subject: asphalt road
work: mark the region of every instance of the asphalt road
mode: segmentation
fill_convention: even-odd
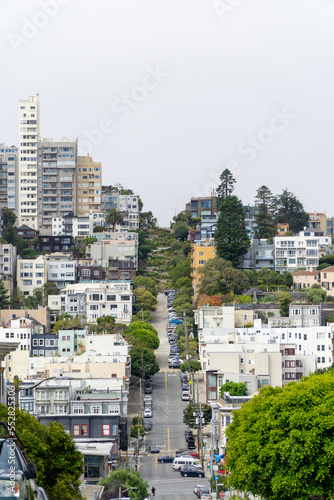
[[[140,457],[140,472],[143,478],[149,482],[151,489],[153,485],[156,489],[155,499],[160,500],[193,500],[197,498],[192,491],[196,484],[202,484],[208,486],[208,472],[205,478],[183,478],[180,473],[173,470],[171,463],[158,463],[157,458],[164,455],[175,455],[175,451],[179,449],[186,449],[186,444],[184,433],[187,427],[183,422],[183,410],[188,403],[181,401],[181,395],[180,370],[168,370],[169,342],[166,334],[167,314],[167,300],[165,294],[159,294],[157,311],[151,324],[158,330],[160,341],[160,346],[157,352],[157,358],[161,371],[153,377],[153,405],[152,430],[146,433],[144,444],[144,450]],[[161,449],[159,454],[150,454],[148,450],[150,446],[157,446]]]

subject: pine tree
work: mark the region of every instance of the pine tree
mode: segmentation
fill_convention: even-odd
[[[9,296],[8,295],[8,291],[5,287],[4,282],[3,280],[0,280],[0,309],[3,309],[10,304]]]
[[[309,219],[309,215],[305,211],[302,203],[298,200],[294,194],[290,192],[285,188],[280,196],[279,194],[275,199],[276,209],[276,214],[278,222],[285,224],[289,224],[289,229],[295,233],[301,231],[307,224]]]
[[[220,203],[220,212],[217,224],[217,228],[215,234],[215,238],[218,256],[231,262],[235,268],[240,265],[240,258],[245,255],[250,245],[250,241],[245,226],[245,213],[241,202],[235,195],[229,195]]]
[[[216,191],[217,192],[218,200],[218,208],[220,204],[227,196],[231,195],[234,190],[234,185],[236,181],[235,180],[230,170],[229,169],[225,169],[220,176],[220,180],[221,182]]]
[[[277,231],[276,226],[277,225],[275,215],[274,201],[274,197],[269,188],[263,185],[257,191],[255,199],[256,210],[255,217],[256,228],[255,233],[255,237],[259,239],[264,238],[264,239],[271,238],[275,236]]]

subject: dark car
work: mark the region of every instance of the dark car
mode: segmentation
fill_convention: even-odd
[[[150,431],[152,428],[152,421],[148,420],[150,419],[145,419],[144,422],[144,430],[146,431]]]
[[[171,463],[173,462],[175,457],[168,455],[164,456],[159,457],[157,461],[160,463]]]
[[[14,499],[18,498],[22,500],[42,500],[47,498],[38,487],[35,480],[37,476],[36,466],[27,460],[23,446],[21,442],[14,432],[14,436],[10,435],[8,424],[1,421],[0,426],[5,429],[6,435],[0,437],[0,498]]]
[[[193,491],[194,494],[199,498],[201,498],[201,496],[203,493],[208,494],[210,493],[210,489],[203,485],[196,485]]]
[[[196,447],[196,445],[194,441],[188,441],[187,444],[188,449],[190,450],[194,450]]]
[[[188,439],[186,438],[190,438],[192,437],[193,439],[193,431],[191,430],[186,430],[185,433],[185,438]]]
[[[183,390],[181,391],[185,391],[189,390],[189,387],[187,383],[182,383],[181,389]]]
[[[156,446],[150,446],[149,448],[149,452],[152,453],[158,453],[160,452],[160,448]]]
[[[145,384],[145,388],[144,390],[145,394],[151,394],[152,392],[152,385],[148,384],[146,386]]]
[[[204,477],[205,475],[204,470],[199,468],[194,467],[189,465],[190,466],[185,466],[181,469],[180,474],[184,477]]]

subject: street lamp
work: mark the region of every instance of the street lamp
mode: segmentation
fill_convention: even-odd
[[[122,497],[122,488],[120,485],[119,490],[119,498],[114,500],[130,500],[130,498],[128,497]],[[139,488],[135,487],[129,487],[124,489],[123,488],[123,492],[128,491],[129,489],[133,490],[137,490]]]

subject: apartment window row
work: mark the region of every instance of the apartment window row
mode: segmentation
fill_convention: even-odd
[[[118,425],[116,424],[102,424],[102,435],[105,436],[117,436],[118,434]],[[73,427],[73,436],[88,436],[88,424],[74,424]]]

